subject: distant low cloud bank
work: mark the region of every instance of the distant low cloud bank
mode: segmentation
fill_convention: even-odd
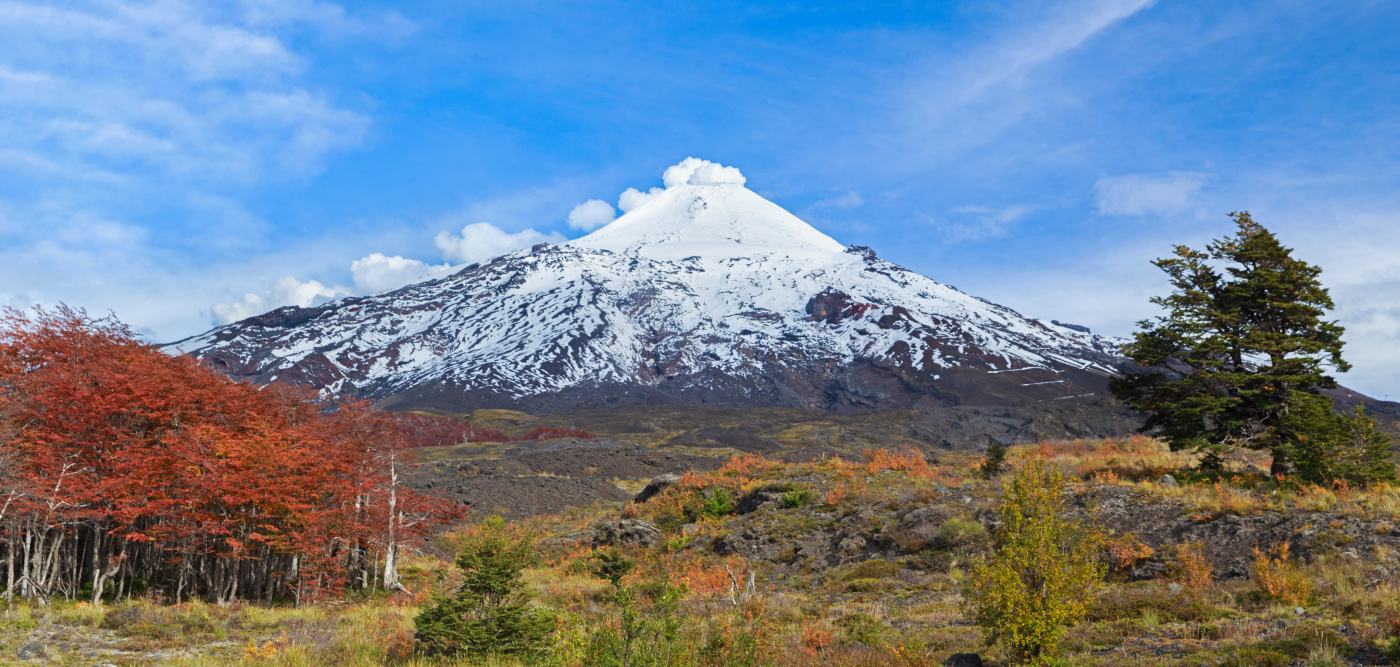
[[[355,289],[339,286],[328,286],[316,280],[300,281],[294,276],[284,276],[261,294],[248,293],[239,301],[215,304],[210,308],[212,324],[220,326],[258,315],[284,306],[312,307],[346,296],[376,294],[425,281],[446,277],[466,266],[541,243],[562,243],[568,239],[558,233],[544,234],[532,229],[509,233],[487,222],[466,224],[459,233],[441,231],[434,240],[445,263],[438,265],[400,256],[374,253],[352,262],[350,267]]]
[[[261,294],[249,293],[244,295],[242,300],[231,303],[218,303],[211,307],[214,322],[221,325],[241,320],[268,312],[285,306],[312,307],[340,298],[352,295],[351,291],[344,287],[338,286],[332,287],[315,280],[300,281],[293,276],[286,276],[276,281],[270,288]]]
[[[540,243],[561,243],[568,240],[559,233],[543,234],[531,228],[515,233],[508,233],[487,222],[478,222],[464,226],[460,234],[454,235],[444,231],[439,233],[435,239],[435,243],[445,260],[465,264],[480,262],[517,250],[530,247]]]

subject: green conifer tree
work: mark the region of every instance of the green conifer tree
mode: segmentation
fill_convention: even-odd
[[[1373,451],[1377,436],[1363,444],[1343,438],[1344,433],[1373,433],[1343,414],[1329,417],[1331,402],[1318,392],[1338,386],[1324,371],[1324,365],[1343,372],[1351,367],[1341,357],[1343,327],[1322,318],[1334,304],[1318,278],[1322,270],[1296,258],[1275,236],[1243,211],[1230,214],[1238,228],[1234,235],[1211,243],[1204,252],[1178,245],[1174,257],[1153,262],[1169,275],[1174,292],[1151,300],[1168,311],[1154,321],[1143,321],[1133,343],[1124,350],[1140,369],[1109,383],[1114,395],[1149,416],[1142,430],[1165,438],[1174,450],[1193,449],[1202,454],[1202,468],[1218,468],[1231,446],[1272,452],[1272,475],[1295,475],[1300,459],[1309,462],[1303,471],[1307,479],[1324,479],[1339,467],[1327,458],[1345,450]],[[1371,471],[1386,478],[1385,466],[1372,461]]]
[[[415,637],[420,648],[429,655],[480,657],[506,655],[534,658],[542,654],[554,630],[554,617],[545,611],[529,607],[530,595],[520,575],[534,558],[533,544],[529,539],[511,540],[502,533],[503,522],[496,516],[483,523],[482,533],[468,544],[455,563],[465,577],[455,595],[438,597],[415,618]]]
[[[988,447],[983,461],[980,468],[980,473],[983,478],[989,480],[999,475],[1002,471],[1008,450],[1007,447],[998,441],[993,441]]]
[[[1310,481],[1345,482],[1354,485],[1363,485],[1383,481],[1394,482],[1397,478],[1389,435],[1376,429],[1375,423],[1359,405],[1351,415],[1333,412],[1331,399],[1303,392],[1295,392],[1285,422],[1288,431],[1296,434],[1298,441],[1292,455],[1299,478]]]

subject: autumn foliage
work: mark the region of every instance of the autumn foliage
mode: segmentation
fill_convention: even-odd
[[[511,437],[503,433],[477,425],[465,423],[449,417],[411,413],[394,413],[401,436],[410,447],[427,447],[456,445],[461,443],[492,442],[500,443],[512,441]]]
[[[200,597],[210,601],[296,599],[336,594],[348,588],[400,587],[394,556],[461,515],[462,510],[401,488],[404,453],[419,440],[437,437],[438,422],[399,418],[357,401],[327,405],[308,392],[280,385],[258,387],[232,381],[184,356],[171,356],[136,340],[128,328],[112,318],[92,319],[81,311],[62,307],[30,317],[10,309],[0,319],[0,555],[4,556],[6,593],[42,601],[56,595],[89,597],[94,603],[140,586],[174,600]]]

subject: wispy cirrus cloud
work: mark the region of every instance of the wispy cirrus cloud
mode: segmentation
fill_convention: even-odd
[[[1163,175],[1135,174],[1101,178],[1095,183],[1096,205],[1099,212],[1108,215],[1142,216],[1147,215],[1169,215],[1197,210],[1199,206],[1198,195],[1208,181],[1208,175],[1195,172],[1173,172]]]
[[[125,178],[176,176],[197,181],[213,179],[259,180],[274,175],[304,176],[318,171],[326,155],[360,144],[370,123],[368,115],[344,107],[303,80],[309,64],[263,23],[249,20],[247,14],[220,12],[202,3],[91,2],[58,6],[36,3],[0,2],[0,40],[7,45],[0,57],[0,150],[23,162],[47,164],[70,173],[104,173]]]
[[[1021,205],[1013,205],[997,208],[979,205],[965,205],[953,208],[947,217],[922,216],[925,222],[938,229],[946,241],[953,243],[968,241],[979,241],[1004,237],[1008,235],[1014,226],[1024,219],[1030,211],[1028,207]]]
[[[907,157],[922,161],[938,154],[947,157],[961,149],[986,142],[1012,124],[1039,110],[1055,94],[1055,86],[1037,75],[1041,69],[1085,45],[1091,39],[1136,14],[1152,7],[1157,0],[1083,0],[1026,8],[1019,21],[1003,28],[996,36],[951,58],[943,54],[927,61],[926,70],[913,76],[897,95],[904,100],[897,128],[906,143],[914,137],[937,140],[917,150],[906,151]]]

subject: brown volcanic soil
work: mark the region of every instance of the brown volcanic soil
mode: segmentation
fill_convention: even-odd
[[[1025,401],[1012,406],[988,407],[955,406],[907,410],[884,410],[847,414],[796,408],[752,408],[664,405],[637,406],[535,415],[511,410],[489,409],[451,416],[517,436],[541,426],[582,428],[601,437],[595,440],[564,439],[535,443],[482,443],[421,450],[426,464],[409,473],[411,487],[473,506],[473,514],[494,512],[513,517],[558,512],[566,508],[629,500],[645,481],[663,473],[714,469],[732,454],[758,453],[770,458],[797,462],[835,455],[858,460],[865,449],[916,449],[933,458],[941,452],[980,452],[993,442],[1011,444],[1082,438],[1118,437],[1133,434],[1141,418],[1112,399],[1088,397],[1069,400]],[[1396,422],[1385,410],[1397,404],[1371,401],[1365,407],[1394,434]]]
[[[695,406],[643,406],[538,415],[506,410],[479,410],[455,417],[516,436],[540,426],[572,426],[602,436],[594,440],[563,439],[534,443],[479,443],[419,450],[425,463],[408,474],[410,487],[472,506],[473,514],[496,513],[511,517],[559,512],[566,508],[629,500],[645,481],[664,473],[711,470],[736,453],[758,453],[771,458],[795,461],[834,456],[858,460],[865,449],[916,449],[930,455],[948,451],[980,452],[995,440],[1005,443],[1127,435],[1138,425],[1136,417],[1111,400],[1089,400],[1031,403],[1007,407],[950,407],[843,414],[795,408],[734,408]]]
[[[1005,443],[1058,439],[1128,436],[1141,422],[1139,417],[1112,399],[1086,398],[1078,400],[1025,402],[1010,406],[959,406],[904,410],[885,410],[848,414],[796,408],[747,408],[696,406],[638,406],[537,415],[501,410],[480,410],[462,415],[463,419],[517,436],[537,426],[571,426],[617,440],[652,447],[682,447],[708,450],[713,454],[756,452],[772,455],[802,447],[818,446],[855,454],[866,448],[914,448],[923,451],[983,451],[993,440]]]
[[[695,456],[651,450],[607,439],[588,440],[560,439],[507,450],[499,457],[478,453],[479,449],[466,446],[421,450],[423,462],[406,474],[409,488],[471,506],[473,515],[499,514],[511,518],[558,512],[570,507],[587,506],[599,501],[618,502],[630,500],[640,486],[655,476],[692,470],[711,471],[723,463],[723,458]]]

